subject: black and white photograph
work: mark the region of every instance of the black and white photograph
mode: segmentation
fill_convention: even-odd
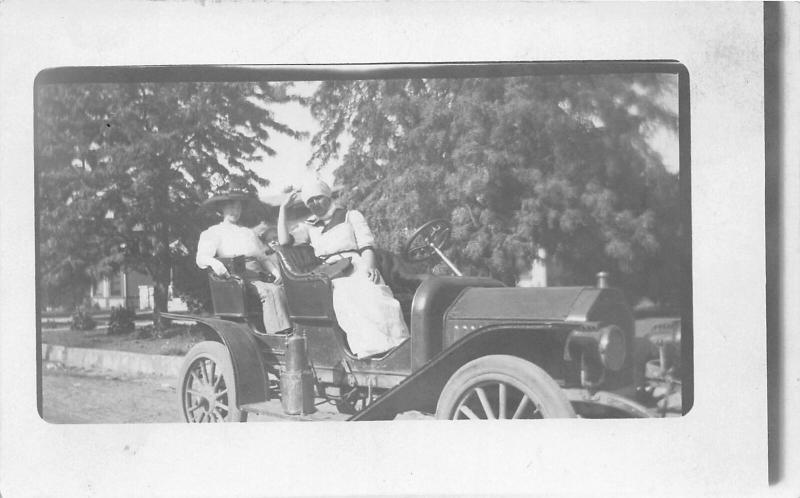
[[[685,359],[681,349],[690,257],[687,241],[689,193],[682,182],[679,146],[679,64],[671,63],[512,64],[357,67],[248,68],[257,81],[147,81],[146,69],[120,68],[128,83],[59,83],[59,73],[90,79],[90,70],[63,67],[42,74],[36,89],[39,281],[42,349],[42,417],[52,422],[235,422],[251,420],[390,420],[399,417],[453,419],[618,418],[680,416],[684,411]],[[243,68],[207,68],[206,79],[230,78]],[[306,74],[336,79],[285,80]]]
[[[0,192],[0,494],[8,496],[796,496],[794,445],[796,404],[796,271],[798,178],[787,117],[797,105],[790,97],[793,8],[759,3],[611,2],[127,1],[21,2],[0,2]]]

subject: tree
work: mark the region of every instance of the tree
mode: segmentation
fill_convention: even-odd
[[[445,217],[453,223],[454,243],[448,254],[472,274],[491,275],[513,284],[520,273],[528,268],[540,249],[545,249],[554,269],[552,283],[559,285],[588,284],[601,269],[612,270],[617,283],[633,298],[644,295],[668,301],[677,297],[680,269],[678,175],[667,171],[659,154],[648,145],[647,135],[657,128],[677,130],[677,115],[659,102],[675,90],[674,75],[637,74],[633,75],[573,75],[494,78],[331,81],[322,83],[309,104],[322,129],[313,137],[314,155],[310,163],[321,167],[342,156],[335,178],[344,186],[342,200],[366,213],[382,246],[397,251],[412,228],[433,217]],[[346,151],[340,149],[345,135],[352,139]]]
[[[160,326],[160,312],[165,311],[172,269],[177,268],[176,290],[191,293],[199,272],[179,271],[193,265],[192,258],[200,230],[214,222],[199,206],[215,187],[234,178],[264,186],[267,182],[245,167],[245,163],[276,152],[267,145],[273,132],[298,137],[300,133],[275,120],[268,104],[288,101],[287,84],[249,83],[160,83],[45,85],[37,90],[37,164],[41,281],[50,294],[86,284],[101,275],[126,267],[140,271],[154,278],[155,319]]]

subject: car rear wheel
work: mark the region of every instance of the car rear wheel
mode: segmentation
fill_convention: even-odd
[[[575,413],[570,403],[556,382],[541,368],[529,361],[510,355],[491,355],[476,359],[466,364],[454,373],[445,386],[438,401],[436,416],[440,419],[470,419],[475,420],[508,419],[569,418],[575,417]]]
[[[180,374],[180,394],[181,415],[187,423],[245,422],[248,414],[238,409],[233,368],[229,352],[223,344],[212,341],[204,341],[194,346],[186,356]]]

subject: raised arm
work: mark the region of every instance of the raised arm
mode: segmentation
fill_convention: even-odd
[[[286,212],[288,207],[296,198],[298,194],[297,191],[293,191],[280,205],[277,223],[277,227],[278,242],[282,245],[288,245],[293,243],[292,237],[289,231],[286,216]]]

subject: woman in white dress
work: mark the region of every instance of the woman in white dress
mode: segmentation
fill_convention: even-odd
[[[363,215],[355,210],[348,210],[333,204],[330,187],[322,181],[316,180],[303,186],[300,192],[303,201],[312,213],[311,217],[301,223],[290,232],[286,220],[286,209],[294,200],[299,192],[292,193],[280,206],[278,221],[278,241],[283,245],[311,244],[316,256],[326,262],[332,262],[345,258],[351,258],[353,266],[347,275],[332,279],[333,304],[339,326],[346,332],[350,351],[359,358],[377,355],[397,346],[409,336],[400,305],[376,268],[374,237]]]
[[[274,278],[273,282],[249,280],[249,284],[256,290],[262,303],[264,327],[267,333],[275,333],[287,331],[291,326],[287,311],[285,294],[280,281],[280,273],[276,263],[267,256],[267,248],[252,229],[237,224],[241,215],[244,203],[258,202],[255,198],[244,190],[233,187],[228,192],[214,196],[204,203],[205,207],[219,210],[224,218],[219,224],[211,226],[200,234],[196,256],[196,264],[201,268],[211,268],[216,275],[224,277],[230,273],[220,258],[233,258],[241,255],[247,258],[245,264],[247,270],[261,274],[271,274]]]

